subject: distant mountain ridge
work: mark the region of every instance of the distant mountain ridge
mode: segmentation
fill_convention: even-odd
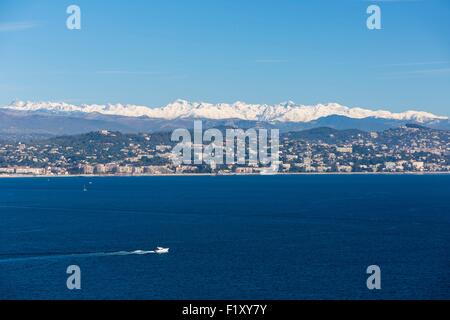
[[[393,113],[389,111],[379,110],[375,111],[361,108],[350,108],[336,103],[320,104],[310,106],[296,104],[291,101],[274,105],[262,104],[247,104],[243,102],[214,104],[202,102],[191,102],[183,100],[177,100],[164,107],[158,108],[151,108],[144,106],[116,104],[101,105],[93,104],[75,105],[62,102],[29,102],[17,101],[2,108],[11,110],[27,112],[68,113],[98,114],[111,116],[134,117],[146,117],[152,119],[170,120],[191,118],[200,119],[220,120],[235,119],[247,121],[278,122],[308,122],[331,116],[341,116],[353,119],[373,118],[406,121],[415,121],[420,123],[437,120],[447,120],[448,117],[435,115],[424,111],[408,111],[400,113]]]
[[[63,103],[45,103],[17,102],[5,107],[0,107],[0,139],[14,140],[38,136],[51,136],[81,134],[89,132],[102,130],[119,131],[125,133],[154,132],[165,132],[180,128],[192,128],[195,119],[202,120],[204,128],[231,127],[238,127],[244,129],[257,127],[271,129],[276,128],[283,132],[297,131],[322,127],[327,127],[340,130],[355,129],[366,131],[380,131],[405,125],[409,123],[422,125],[437,129],[450,129],[450,122],[447,117],[436,116],[429,113],[412,111],[398,114],[382,111],[373,111],[355,108],[351,109],[337,104],[312,106],[308,107],[295,105],[291,102],[275,106],[261,105],[248,105],[241,103],[230,105],[193,104],[183,100],[179,100],[163,108],[155,109],[117,105],[89,105],[79,106]],[[150,112],[150,116],[145,114]]]

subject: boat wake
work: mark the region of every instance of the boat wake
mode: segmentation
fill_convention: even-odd
[[[0,258],[0,263],[13,262],[23,262],[35,260],[61,259],[80,258],[98,257],[117,256],[143,255],[154,254],[157,252],[153,251],[134,250],[136,251],[128,251],[108,252],[86,253],[62,254],[48,254],[29,256],[23,257],[25,256],[18,257]]]
[[[125,251],[110,253],[106,255],[145,255],[155,253],[155,251],[149,251],[138,250],[130,252]]]

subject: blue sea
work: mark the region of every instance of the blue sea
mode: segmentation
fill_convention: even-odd
[[[289,176],[143,177],[119,178],[42,178],[0,179],[0,299],[420,299],[450,299],[450,175],[293,175]],[[377,264],[381,269],[381,290],[368,291],[366,268]],[[81,270],[81,290],[68,291],[66,268],[77,264]],[[157,246],[170,247],[170,254],[133,254],[137,250],[149,251]]]

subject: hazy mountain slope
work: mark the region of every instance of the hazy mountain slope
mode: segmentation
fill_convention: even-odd
[[[279,107],[284,111],[282,112],[273,107],[266,106],[262,115],[255,117],[256,112],[261,112],[260,107],[243,106],[237,109],[241,115],[243,114],[248,118],[255,118],[259,120],[244,120],[240,118],[219,119],[203,118],[198,118],[199,113],[189,113],[191,106],[184,106],[183,116],[171,119],[153,118],[146,116],[125,116],[106,114],[93,111],[83,112],[71,109],[71,105],[57,104],[49,108],[34,104],[15,108],[0,108],[0,138],[7,139],[19,139],[24,137],[66,135],[79,134],[94,131],[104,130],[118,131],[126,133],[151,132],[171,131],[178,128],[192,128],[195,119],[202,120],[204,128],[219,127],[238,127],[243,129],[256,127],[263,128],[278,128],[283,132],[296,131],[321,127],[326,127],[343,130],[348,129],[357,129],[365,131],[379,131],[397,127],[409,123],[416,123],[423,124],[431,128],[450,129],[450,123],[448,119],[433,118],[425,121],[423,116],[420,121],[407,118],[402,120],[386,118],[369,117],[363,118],[353,118],[348,116],[336,115],[325,116],[307,122],[299,121],[287,121],[275,120],[280,113],[286,115],[290,113],[283,113],[289,106]],[[173,106],[166,107],[173,111]],[[208,117],[213,117],[212,115],[204,114]]]
[[[233,104],[217,104],[190,102],[183,100],[178,100],[161,108],[151,108],[144,106],[115,104],[101,105],[77,105],[54,102],[25,102],[19,101],[3,107],[12,110],[30,112],[46,112],[56,114],[66,113],[99,114],[111,116],[136,117],[144,117],[156,119],[172,120],[186,118],[208,119],[215,120],[236,119],[249,121],[280,122],[308,122],[335,115],[355,119],[373,118],[423,122],[435,120],[444,120],[448,118],[421,111],[408,111],[401,113],[394,113],[382,110],[375,111],[361,108],[351,108],[335,103],[312,105],[314,106],[299,105],[292,102],[288,102],[275,105],[257,104],[247,104],[239,101]]]

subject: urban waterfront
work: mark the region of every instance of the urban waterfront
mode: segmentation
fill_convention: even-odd
[[[257,158],[257,154],[248,149],[242,152],[243,162],[235,160],[236,151],[234,147],[216,147],[215,152],[221,151],[229,161],[228,153],[232,153],[232,161],[223,162],[223,156],[215,162],[197,164],[191,163],[175,163],[174,142],[168,133],[126,134],[104,130],[80,135],[58,137],[24,142],[0,142],[0,177],[10,175],[25,176],[108,175],[160,175],[183,174],[258,174],[267,170],[267,166],[262,165],[256,161],[250,161],[252,157]],[[301,131],[284,133],[279,142],[279,151],[270,167],[279,173],[435,173],[450,172],[450,130],[435,130],[417,125],[410,124],[399,128],[370,133],[357,130],[336,130],[329,128],[319,128]],[[192,159],[207,156],[207,143],[199,145],[200,151],[192,153]],[[246,132],[232,129],[234,134],[244,136],[252,130]]]

